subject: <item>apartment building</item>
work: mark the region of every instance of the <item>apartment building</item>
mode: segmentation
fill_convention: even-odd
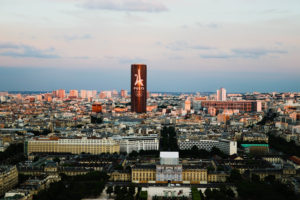
[[[108,138],[89,138],[85,137],[79,138],[69,138],[47,137],[36,137],[38,138],[33,138],[25,142],[25,152],[27,152],[27,155],[34,152],[60,153],[70,153],[75,154],[88,153],[92,154],[111,153],[120,153],[120,145],[115,140]]]
[[[18,184],[18,172],[16,166],[0,166],[0,196],[4,195],[4,194]]]
[[[224,153],[228,155],[232,155],[237,153],[237,142],[235,141],[228,140],[224,139],[214,140],[205,140],[197,139],[199,140],[193,139],[186,139],[182,140],[178,140],[178,146],[180,150],[185,150],[190,149],[194,146],[195,146],[199,149],[203,149],[207,151],[212,151],[210,150],[214,147],[218,148]]]

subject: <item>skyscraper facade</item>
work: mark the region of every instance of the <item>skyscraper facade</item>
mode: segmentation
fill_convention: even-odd
[[[132,112],[141,113],[145,113],[146,111],[147,90],[147,66],[144,64],[132,64],[131,67],[131,110]]]
[[[226,89],[224,88],[219,88],[221,89],[217,90],[217,100],[220,101],[226,101],[227,99]]]

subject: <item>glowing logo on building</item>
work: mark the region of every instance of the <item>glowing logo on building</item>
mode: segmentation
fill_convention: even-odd
[[[143,81],[144,81],[141,77],[141,73],[140,69],[138,69],[138,73],[136,75],[135,73],[136,80],[134,84],[135,87],[134,88],[136,96],[139,97],[143,96],[144,87]]]
[[[136,80],[134,85],[136,86],[143,87],[144,85],[143,83],[143,79],[141,79],[140,69],[138,69],[138,74],[135,74]]]

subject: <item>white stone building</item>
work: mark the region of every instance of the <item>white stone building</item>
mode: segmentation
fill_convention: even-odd
[[[144,136],[140,137],[132,136],[134,137],[125,137],[120,140],[120,152],[125,152],[129,154],[130,153],[133,151],[137,151],[138,152],[141,150],[147,151],[148,150],[159,150],[159,141],[157,137]]]
[[[218,148],[224,153],[228,155],[232,155],[237,153],[237,142],[235,141],[228,140],[224,139],[214,140],[204,140],[198,139],[200,140],[192,139],[187,139],[183,140],[178,140],[178,146],[180,150],[186,150],[191,149],[193,146],[197,146],[198,149],[203,149],[207,151],[212,151],[210,150],[214,147]]]

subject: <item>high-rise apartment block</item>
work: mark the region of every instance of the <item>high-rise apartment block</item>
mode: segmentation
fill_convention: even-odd
[[[132,64],[131,67],[131,110],[132,112],[141,113],[145,113],[146,111],[147,91],[147,68],[145,64]]]
[[[121,93],[121,97],[123,98],[127,97],[128,93],[127,90],[123,90],[122,88]]]
[[[70,90],[69,95],[70,98],[78,98],[78,90]]]
[[[65,90],[61,89],[60,88],[57,92],[57,97],[58,97],[62,99],[65,97]]]
[[[85,98],[89,98],[88,99],[92,97],[93,97],[93,91],[89,90],[87,92],[87,97]]]
[[[87,98],[87,91],[85,90],[80,90],[80,97],[84,99]]]
[[[112,98],[112,91],[101,91],[99,95],[99,98],[102,99],[108,98]]]
[[[97,96],[97,90],[92,90],[92,96],[95,97]]]
[[[114,98],[118,97],[119,94],[117,90],[113,90],[112,93],[112,97],[116,97]]]
[[[190,111],[191,109],[191,101],[188,99],[187,99],[184,104],[184,107],[185,111]]]
[[[219,88],[221,89],[217,90],[217,101],[226,101],[227,100],[226,89],[224,88]]]

